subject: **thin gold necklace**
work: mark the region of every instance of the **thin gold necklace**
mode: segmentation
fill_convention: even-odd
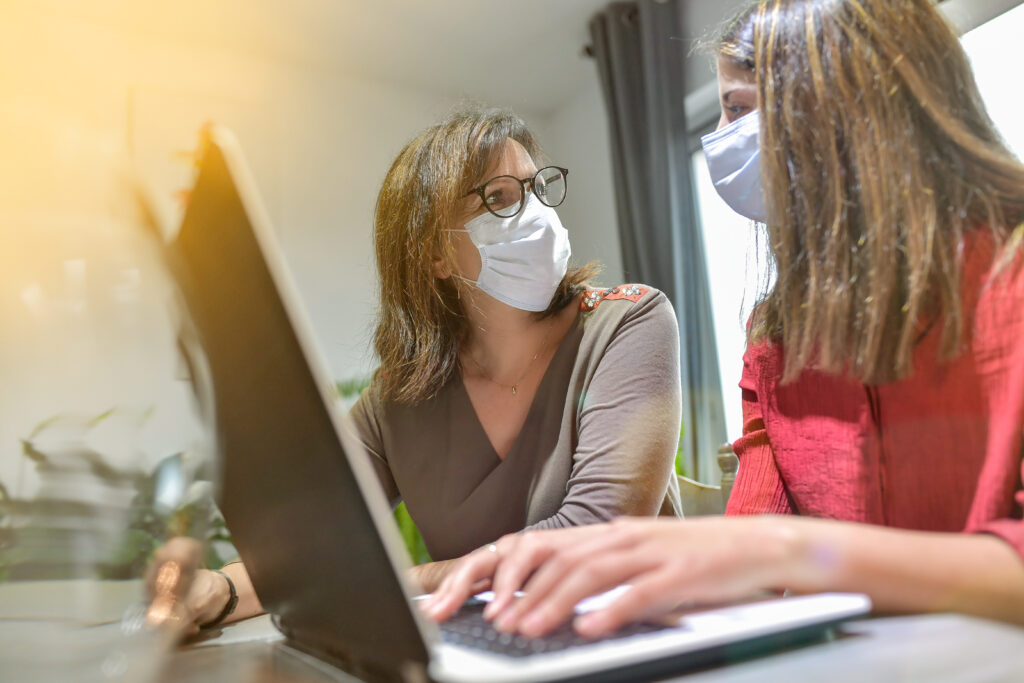
[[[519,385],[526,376],[541,353],[546,349],[548,340],[553,327],[554,319],[552,318],[541,344],[538,349],[513,385],[507,385],[496,381],[490,374],[468,350],[466,354],[487,381],[500,387],[510,389],[513,395],[517,395]]]

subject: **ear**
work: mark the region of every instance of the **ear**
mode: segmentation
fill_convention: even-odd
[[[432,262],[432,271],[435,277],[442,280],[447,279],[452,276],[452,271],[446,262],[439,255],[435,255],[435,258]]]

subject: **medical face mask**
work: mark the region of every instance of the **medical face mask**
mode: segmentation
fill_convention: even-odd
[[[467,222],[464,228],[481,255],[481,271],[474,285],[494,298],[518,309],[535,312],[546,310],[558,286],[566,272],[571,252],[567,230],[563,227],[554,209],[543,204],[531,192],[522,211],[514,217],[500,218],[487,211]]]
[[[767,219],[764,198],[760,156],[760,128],[759,113],[755,110],[719,130],[702,137],[701,141],[712,180],[718,193],[734,211],[752,220],[764,223]]]

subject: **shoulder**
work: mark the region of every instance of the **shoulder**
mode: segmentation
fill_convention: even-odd
[[[965,310],[969,311],[972,306],[980,313],[984,323],[993,323],[995,327],[1001,327],[1000,322],[1019,321],[1021,317],[1019,313],[1024,296],[1024,224],[1010,233],[1004,244],[996,244],[987,231],[977,235],[966,235],[962,249],[964,261],[962,286]],[[994,319],[984,320],[985,314],[990,314]],[[1004,315],[1010,314],[1008,321]]]
[[[588,289],[580,299],[579,311],[596,324],[617,324],[626,320],[642,318],[667,319],[675,320],[675,312],[666,296],[658,289],[642,284],[623,284],[612,287]]]
[[[660,298],[667,300],[661,292],[655,288],[640,284],[622,284],[614,287],[600,288],[590,288],[586,290],[579,303],[579,311],[586,312],[597,310],[605,301],[626,301],[636,305],[642,301]]]
[[[741,377],[739,385],[741,389],[754,391],[760,394],[768,388],[775,385],[780,378],[784,367],[783,350],[779,344],[766,340],[762,340],[752,343],[748,342],[744,351]]]
[[[362,389],[352,406],[349,412],[350,418],[356,421],[367,419],[371,419],[375,414],[379,413],[381,400],[380,389],[379,369],[373,373],[368,385]]]
[[[977,300],[974,305],[972,342],[976,354],[983,363],[987,359],[1002,365],[1008,355],[1021,356],[1024,352],[1024,249],[1019,245],[1024,231],[1024,227],[1017,229],[1008,244],[987,263],[988,267],[980,271],[982,276],[973,278],[970,270],[965,276],[967,288],[978,286]],[[970,294],[968,289],[965,305]]]
[[[349,414],[355,422],[373,423],[381,433],[392,433],[418,430],[424,421],[434,420],[448,408],[452,395],[452,380],[446,381],[435,395],[413,402],[402,401],[386,395],[384,382],[382,376],[383,370],[378,369],[374,374],[369,384],[363,391]]]
[[[609,342],[613,339],[630,338],[631,344],[638,343],[643,336],[655,339],[661,344],[674,340],[678,345],[679,325],[672,304],[662,291],[644,285],[619,285],[615,287],[587,290],[580,302],[580,314],[586,336],[596,340],[602,339]]]
[[[762,370],[767,367],[776,370],[782,366],[784,353],[781,345],[777,342],[766,339],[757,340],[752,342],[748,339],[747,343],[744,349],[743,360],[745,366]]]
[[[986,267],[983,271],[986,276],[983,282],[984,289],[988,291],[994,290],[996,300],[1005,304],[1018,304],[1024,296],[1024,223],[1011,232],[1005,243],[994,249],[983,252],[982,262]]]

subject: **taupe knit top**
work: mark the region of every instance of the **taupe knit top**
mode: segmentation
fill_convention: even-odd
[[[671,305],[661,292],[644,286],[626,285],[586,292],[577,318],[555,352],[538,389],[519,436],[504,460],[499,459],[478,419],[460,375],[454,376],[434,398],[411,406],[381,400],[376,382],[366,389],[350,413],[351,422],[371,455],[387,497],[395,505],[404,500],[434,560],[455,558],[507,534],[521,530],[565,527],[607,521],[619,515],[681,514],[674,462],[680,431],[681,401],[678,326]]]

